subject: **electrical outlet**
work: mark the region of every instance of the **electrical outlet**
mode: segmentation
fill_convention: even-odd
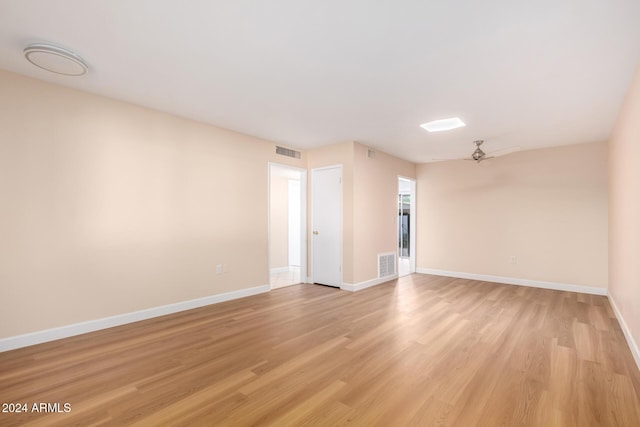
[[[509,263],[512,264],[517,264],[517,257],[512,255],[511,257],[510,255]]]
[[[224,270],[222,264],[218,264],[217,266],[216,264],[216,274],[222,274]]]

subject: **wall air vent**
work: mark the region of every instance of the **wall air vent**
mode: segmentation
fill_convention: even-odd
[[[276,153],[282,155],[287,156],[293,158],[300,159],[302,154],[298,151],[278,146],[276,146]]]
[[[396,254],[392,252],[388,253],[378,254],[378,277],[381,278],[396,275]]]

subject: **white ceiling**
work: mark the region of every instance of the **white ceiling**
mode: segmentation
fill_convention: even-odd
[[[0,0],[0,68],[188,117],[300,149],[353,140],[416,162],[470,155],[475,138],[487,140],[483,148],[488,152],[513,146],[525,149],[607,140],[640,55],[640,1],[634,0],[487,0],[483,1],[461,0],[439,1],[421,0],[282,0],[260,1],[238,0],[192,0],[185,2],[162,0]],[[85,59],[90,69],[88,76],[76,78],[53,75],[31,65],[23,58],[22,49],[33,42],[50,42],[73,50]],[[431,135],[418,126],[423,122],[457,115],[467,123],[467,128]]]

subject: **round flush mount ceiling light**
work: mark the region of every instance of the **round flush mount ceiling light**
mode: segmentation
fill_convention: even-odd
[[[88,67],[81,57],[69,50],[57,46],[40,43],[28,45],[24,50],[25,58],[34,65],[45,70],[62,75],[73,76],[81,76],[87,73]]]

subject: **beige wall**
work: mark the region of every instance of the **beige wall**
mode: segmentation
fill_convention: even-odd
[[[620,112],[617,122],[609,142],[609,245],[610,249],[609,264],[609,288],[610,296],[620,311],[637,346],[640,342],[640,67],[636,73]]]
[[[354,273],[353,282],[346,282],[354,284],[377,278],[377,257],[379,253],[397,252],[398,181],[398,177],[416,178],[416,164],[395,157],[380,151],[376,151],[375,158],[368,158],[368,148],[356,142],[354,146],[354,184],[353,195],[354,199],[353,244]]]
[[[522,152],[479,165],[469,162],[446,162],[418,166],[378,151],[374,160],[367,157],[367,147],[352,141],[309,151],[299,160],[275,155],[273,143],[129,104],[0,71],[0,194],[2,218],[0,230],[0,338],[256,286],[268,284],[267,235],[267,162],[272,161],[308,169],[343,164],[343,283],[355,284],[377,278],[377,253],[396,251],[397,176],[418,177],[418,267],[601,287],[607,287],[607,234],[606,145],[588,144]],[[640,206],[638,170],[638,124],[632,118],[640,111],[640,84],[636,77],[610,144],[611,166],[611,293],[639,339],[638,264],[631,261],[639,252],[640,239],[636,239]],[[215,264],[225,265],[225,274],[215,275]],[[509,255],[517,255],[518,264],[508,264]]]
[[[454,161],[418,165],[418,196],[417,267],[602,288],[607,288],[607,149],[604,143],[592,143],[520,152],[478,164],[466,161]],[[517,264],[509,264],[509,258],[513,255],[517,257]]]
[[[275,145],[261,140],[133,105],[0,71],[0,329],[1,338],[261,285],[268,285],[267,236],[267,181],[269,160],[305,168],[306,158],[298,160],[275,155]],[[215,264],[224,264],[226,273],[215,275]]]
[[[375,158],[368,158],[368,148],[356,142],[347,142],[311,150],[307,153],[309,169],[339,164],[343,164],[343,283],[353,285],[377,278],[377,253],[396,252],[396,235],[398,176],[415,178],[415,164],[378,151]]]
[[[289,244],[288,240],[289,202],[289,179],[285,177],[272,175],[270,182],[270,214],[269,218],[270,226],[270,268],[277,268],[285,267],[289,265],[288,250]]]

